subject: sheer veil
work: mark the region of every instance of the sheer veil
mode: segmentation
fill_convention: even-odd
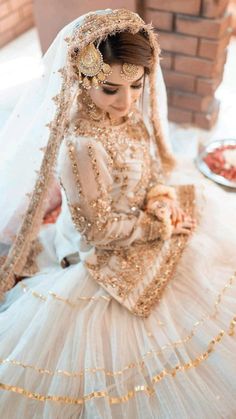
[[[52,186],[59,148],[69,126],[71,112],[78,85],[71,63],[71,51],[76,45],[79,49],[97,39],[103,39],[109,34],[126,30],[135,33],[141,30],[146,33],[153,51],[155,62],[144,91],[144,119],[148,128],[156,143],[163,166],[169,169],[173,167],[174,161],[168,142],[163,134],[167,134],[167,110],[165,89],[159,64],[159,47],[154,33],[150,25],[146,25],[137,14],[123,9],[117,10],[106,10],[93,12],[78,18],[62,29],[59,33],[43,58],[43,74],[39,79],[32,81],[24,95],[17,105],[1,134],[0,141],[1,152],[0,166],[0,249],[2,262],[0,276],[0,292],[9,289],[14,283],[14,274],[19,274],[24,266],[32,242],[36,236],[42,220],[49,191]]]

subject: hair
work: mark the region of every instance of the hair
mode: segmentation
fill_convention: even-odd
[[[138,65],[144,67],[145,73],[149,74],[151,67],[153,63],[153,53],[148,39],[143,32],[139,32],[135,34],[128,32],[120,32],[109,36],[99,44],[99,49],[102,54],[104,62],[111,64],[116,64],[125,63]]]

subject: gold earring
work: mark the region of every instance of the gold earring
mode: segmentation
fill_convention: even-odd
[[[91,119],[98,122],[100,121],[104,121],[106,116],[106,114],[102,109],[98,108],[92,100],[86,89],[83,91],[82,98],[82,108],[85,114],[88,114]]]
[[[139,70],[139,66],[138,66],[134,64],[124,63],[122,66],[121,73],[120,71],[121,78],[127,81],[131,81],[135,79],[137,77]]]

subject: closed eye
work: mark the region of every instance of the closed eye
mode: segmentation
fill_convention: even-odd
[[[103,86],[102,90],[105,94],[109,95],[113,95],[117,93],[119,89],[112,90],[108,88],[104,87]],[[138,89],[142,88],[142,83],[141,83],[137,85],[132,85],[131,88],[134,89]]]
[[[102,90],[105,94],[112,95],[116,94],[118,91],[118,89],[112,90],[108,89],[105,87],[103,87]]]
[[[142,83],[141,83],[137,85],[133,85],[130,87],[134,89],[138,89],[142,88]]]

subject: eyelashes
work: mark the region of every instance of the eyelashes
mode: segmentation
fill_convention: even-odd
[[[117,93],[118,91],[118,89],[114,90],[111,90],[105,87],[102,87],[102,91],[106,94],[109,95],[113,95]],[[134,85],[130,87],[133,89],[141,89],[142,87],[142,83],[138,85]]]

